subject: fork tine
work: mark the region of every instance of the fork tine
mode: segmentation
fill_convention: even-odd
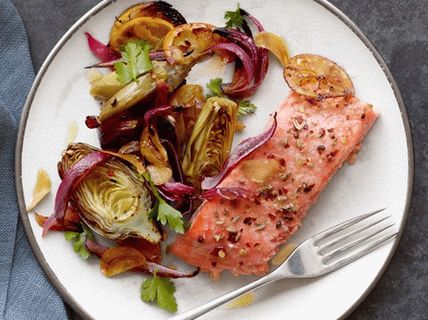
[[[347,233],[337,238],[332,238],[332,241],[329,242],[320,246],[320,250],[318,252],[319,254],[324,255],[332,248],[341,243],[360,233],[369,229],[391,217],[392,216],[387,216],[377,220],[362,228],[357,229],[349,233]]]
[[[318,234],[313,237],[314,241],[313,244],[318,247],[319,242],[326,239],[331,236],[361,221],[377,214],[385,210],[387,208],[381,208],[383,209],[376,210],[372,212],[358,216],[350,220],[344,222],[329,229],[325,230],[325,231]]]
[[[358,251],[354,252],[348,256],[344,257],[330,265],[329,266],[335,270],[336,270],[362,257],[375,249],[379,247],[383,244],[394,238],[398,233],[399,232],[394,232],[392,233],[388,235],[388,234],[377,240],[372,242],[370,242],[365,245]]]
[[[346,252],[359,247],[360,245],[374,237],[381,234],[384,231],[395,225],[393,224],[390,225],[385,227],[380,230],[377,230],[368,234],[368,235],[361,237],[360,237],[341,247],[331,252],[326,255],[323,255],[323,260],[322,258],[323,263],[324,263],[337,257]]]

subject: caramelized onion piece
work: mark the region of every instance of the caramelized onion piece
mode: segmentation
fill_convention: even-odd
[[[97,252],[96,255],[102,253],[100,264],[101,269],[104,274],[109,277],[128,271],[142,272],[151,274],[155,274],[160,277],[179,278],[188,278],[196,276],[199,272],[199,268],[191,273],[186,273],[163,266],[156,262],[147,261],[143,254],[138,249],[130,247],[121,246],[109,249],[98,245],[98,244],[89,243],[89,247],[93,249]],[[87,248],[92,252],[91,249]]]
[[[147,261],[143,254],[136,249],[129,247],[115,247],[107,250],[102,256],[100,262],[100,266],[102,273],[108,277],[111,277],[133,269],[139,267],[143,267],[147,265]]]
[[[172,176],[172,171],[169,167],[165,166],[159,166],[149,165],[148,164],[147,169],[150,175],[151,179],[156,186],[164,184],[171,180]]]
[[[322,99],[332,97],[336,97],[350,95],[354,94],[354,90],[352,82],[350,78],[343,68],[327,58],[318,55],[310,54],[303,54],[292,57],[284,70],[284,78],[292,90],[302,95],[313,98]]]
[[[284,68],[287,65],[289,60],[289,56],[288,49],[284,40],[281,36],[270,32],[260,32],[254,36],[255,44],[259,47],[267,49],[273,54],[274,54],[281,63]]]
[[[132,238],[127,238],[121,241],[118,241],[118,244],[121,246],[134,248],[144,255],[147,260],[153,262],[160,263],[162,256],[161,248],[160,243],[156,244],[151,243],[143,238],[136,238],[130,237]]]
[[[142,161],[136,156],[132,154],[128,154],[120,153],[104,150],[102,150],[102,152],[116,157],[125,161],[132,165],[136,170],[139,174],[145,173],[146,169]]]
[[[159,167],[168,166],[168,158],[167,153],[160,141],[160,139],[156,129],[151,125],[144,127],[141,137],[140,142],[140,151],[143,157],[149,162],[154,165]]]

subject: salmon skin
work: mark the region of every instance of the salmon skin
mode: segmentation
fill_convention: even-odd
[[[311,205],[315,203],[319,195],[337,170],[360,148],[362,140],[377,118],[377,114],[371,106],[352,96],[347,97],[331,98],[321,101],[308,100],[294,92],[285,101],[279,109],[277,116],[278,126],[271,139],[244,159],[224,178],[219,187],[240,187],[251,191],[252,197],[232,200],[218,199],[204,202],[197,211],[190,227],[184,235],[178,237],[171,247],[171,252],[188,263],[201,268],[202,271],[211,272],[214,278],[218,277],[222,271],[228,270],[235,275],[263,275],[269,271],[269,261],[277,252],[279,247],[299,228],[302,219]]]

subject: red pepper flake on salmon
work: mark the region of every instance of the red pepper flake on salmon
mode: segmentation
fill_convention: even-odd
[[[190,227],[184,235],[178,237],[171,247],[171,252],[188,263],[201,268],[202,271],[211,272],[213,277],[218,277],[222,271],[228,270],[235,275],[262,275],[269,271],[269,260],[278,252],[278,248],[299,228],[302,219],[334,174],[354,152],[360,148],[360,143],[377,118],[377,114],[371,106],[352,96],[325,99],[321,101],[307,101],[303,96],[293,93],[286,100],[279,109],[277,117],[278,126],[271,139],[243,159],[221,182],[218,187],[225,188],[244,187],[252,192],[252,196],[233,200],[215,199],[203,203],[196,214]]]

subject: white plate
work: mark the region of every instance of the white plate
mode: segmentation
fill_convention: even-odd
[[[96,61],[87,48],[84,32],[88,31],[101,40],[107,41],[109,31],[115,17],[137,0],[104,1],[89,12],[72,27],[49,55],[34,84],[23,115],[17,147],[17,188],[24,225],[33,248],[43,268],[66,301],[84,317],[99,319],[165,319],[171,315],[157,307],[141,302],[138,292],[144,277],[138,274],[127,274],[111,279],[103,277],[96,258],[85,262],[76,255],[60,233],[51,232],[45,239],[41,239],[41,228],[35,223],[34,215],[25,213],[25,204],[30,200],[37,170],[42,167],[49,173],[55,191],[60,181],[56,171],[56,164],[65,148],[69,123],[78,123],[78,134],[76,140],[98,145],[96,131],[87,129],[84,123],[85,115],[96,114],[99,106],[88,94],[88,85],[83,67]],[[374,209],[386,207],[402,232],[410,197],[413,175],[413,152],[406,113],[395,83],[380,56],[353,23],[335,8],[326,2],[309,0],[254,0],[248,1],[240,0],[241,7],[254,14],[265,26],[267,30],[280,34],[286,39],[292,55],[300,53],[314,53],[326,56],[344,67],[352,78],[358,97],[374,105],[380,111],[380,117],[368,135],[355,165],[345,167],[336,175],[306,218],[301,229],[291,241],[297,242],[343,220]],[[344,268],[321,278],[310,280],[289,280],[274,284],[257,292],[256,302],[248,307],[234,310],[220,309],[206,315],[203,319],[307,319],[311,318],[332,319],[347,315],[366,295],[384,270],[397,244],[398,239]],[[186,310],[251,281],[251,277],[236,278],[226,275],[216,282],[211,281],[207,275],[203,274],[193,279],[176,281],[179,311]],[[252,100],[259,106],[256,116],[248,118],[245,135],[252,135],[261,131],[270,113],[276,108],[289,92],[277,63],[271,58],[272,63],[265,82]],[[223,26],[224,11],[236,8],[236,1],[170,1],[190,21],[203,21]],[[37,210],[48,215],[53,208],[54,192]]]

